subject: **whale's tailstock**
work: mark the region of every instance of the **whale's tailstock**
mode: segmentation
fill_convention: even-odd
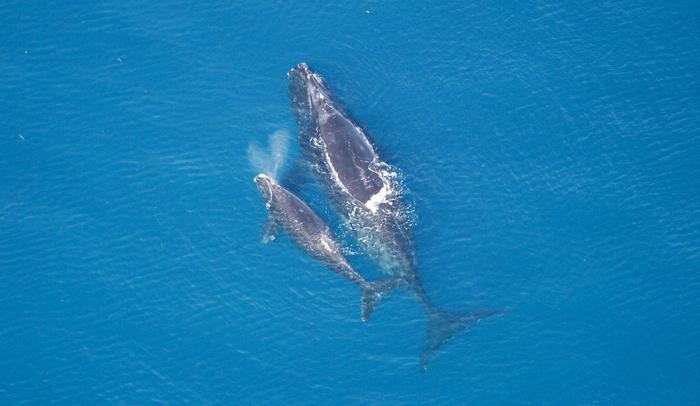
[[[378,303],[381,299],[391,293],[396,288],[402,285],[401,281],[393,279],[387,279],[371,282],[367,282],[361,289],[361,318],[363,322],[368,322]]]
[[[455,334],[488,317],[504,314],[503,310],[487,309],[479,310],[467,313],[458,313],[441,310],[435,308],[429,314],[427,334],[426,339],[420,357],[420,366],[422,372],[426,372],[428,363],[431,358],[441,347],[452,339]]]

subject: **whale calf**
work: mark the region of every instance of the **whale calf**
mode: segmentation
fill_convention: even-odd
[[[335,272],[358,285],[361,290],[361,318],[363,322],[367,322],[372,314],[379,300],[401,284],[401,280],[391,279],[369,282],[354,270],[342,253],[340,246],[327,223],[312,209],[296,195],[265,174],[260,174],[253,178],[265,202],[269,217],[265,229],[263,237],[264,242],[272,240],[280,228],[286,232],[297,246],[313,258],[319,261]]]
[[[405,203],[397,170],[380,159],[376,149],[363,129],[338,102],[325,81],[305,63],[300,63],[288,72],[291,105],[299,128],[299,142],[304,156],[313,169],[337,211],[369,255],[386,275],[401,279],[418,298],[428,317],[428,330],[420,358],[421,369],[425,372],[429,360],[455,333],[489,316],[502,313],[497,310],[481,310],[464,314],[445,311],[436,307],[430,299],[419,278],[410,211]]]

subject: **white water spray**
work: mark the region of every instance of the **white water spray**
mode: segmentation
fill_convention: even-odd
[[[290,132],[286,130],[279,130],[269,135],[267,148],[262,147],[256,142],[251,142],[248,146],[247,154],[249,162],[254,169],[260,173],[264,173],[278,181],[280,175],[284,168],[289,149]]]

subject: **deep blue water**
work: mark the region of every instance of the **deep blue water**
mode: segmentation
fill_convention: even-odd
[[[102,2],[5,2],[0,18],[0,404],[269,404],[700,405],[700,27],[696,2],[606,1],[544,2],[364,2],[341,6],[321,2]],[[445,346],[422,375],[417,361],[427,319],[415,300],[404,292],[383,301],[369,324],[360,323],[357,289],[302,254],[286,237],[267,247],[258,243],[266,211],[255,187],[245,149],[278,130],[297,131],[287,96],[286,71],[303,60],[319,71],[375,140],[384,158],[402,170],[417,219],[415,230],[421,274],[428,292],[440,306],[457,310],[489,307],[508,308],[506,316],[486,320]],[[324,196],[311,189],[306,198],[325,218],[336,224]],[[359,253],[349,258],[370,279],[380,275],[369,260]]]

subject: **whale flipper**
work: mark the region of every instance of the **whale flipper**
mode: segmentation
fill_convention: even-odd
[[[491,316],[503,314],[503,310],[497,310],[485,309],[463,314],[435,309],[429,313],[427,336],[420,356],[420,366],[422,372],[426,372],[428,363],[430,359],[442,346],[448,342],[460,331],[467,328],[483,319]]]
[[[279,228],[279,224],[272,217],[268,217],[268,218],[263,228],[261,236],[261,242],[264,244],[268,244],[269,242],[274,241],[277,237]]]
[[[390,293],[394,289],[402,285],[401,280],[391,279],[369,282],[362,287],[361,298],[361,318],[363,322],[368,322],[368,321],[375,309],[377,304],[382,298]]]

